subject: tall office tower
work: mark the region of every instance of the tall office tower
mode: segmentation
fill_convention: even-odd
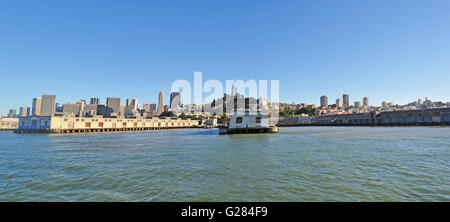
[[[169,105],[165,105],[164,107],[164,111],[169,111],[170,110],[170,106]]]
[[[81,109],[80,106],[82,104],[78,103],[76,104],[63,104],[62,109],[62,111],[64,115],[79,116],[80,114]]]
[[[320,97],[320,103],[322,108],[324,108],[328,107],[328,97],[324,95]]]
[[[172,92],[170,96],[170,105],[171,109],[175,109],[179,107],[181,104],[181,96],[180,92]]]
[[[53,116],[55,112],[56,108],[56,95],[42,95],[41,114],[41,116]]]
[[[419,106],[422,105],[422,100],[420,99],[419,98],[417,103]]]
[[[8,114],[7,117],[10,118],[15,118],[16,116],[16,110],[14,109],[10,109]]]
[[[98,105],[100,101],[100,99],[98,98],[91,98],[90,100],[90,104],[97,104]]]
[[[343,94],[343,103],[344,107],[349,107],[349,95],[347,94]]]
[[[384,101],[383,100],[381,104],[382,108],[387,108],[387,103]]]
[[[143,109],[147,112],[150,111],[150,104],[148,103],[144,103],[143,105]]]
[[[156,111],[156,104],[150,104],[150,111],[152,112]]]
[[[158,106],[157,111],[157,116],[161,115],[164,111],[164,96],[163,87],[162,85],[161,90],[159,94]]]
[[[235,87],[233,83],[232,87],[231,96],[235,96]]]
[[[343,106],[343,104],[341,100],[340,99],[336,99],[336,107],[338,108],[342,108]]]
[[[32,103],[32,107],[31,114],[33,116],[39,116],[41,115],[41,111],[42,99],[40,98],[34,98]]]
[[[137,99],[133,98],[130,98],[126,100],[126,106],[124,111],[124,115],[127,116],[135,116],[137,115],[138,107],[138,103]]]
[[[364,97],[363,100],[363,105],[364,107],[368,107],[369,105],[368,97]]]
[[[133,98],[130,98],[126,100],[126,105],[127,109],[133,110],[134,111],[138,109],[138,103],[137,99]]]
[[[354,105],[355,108],[359,108],[361,106],[361,102],[360,101],[356,101],[355,100]]]
[[[28,117],[30,114],[30,108],[27,106],[22,106],[24,107],[20,107],[19,116],[22,117]]]
[[[97,115],[97,110],[99,105],[97,104],[86,104],[84,107],[84,112],[85,116],[93,116]]]
[[[120,107],[120,98],[118,98],[108,97],[107,100],[107,105],[106,103],[107,109],[106,116],[112,116],[113,113],[115,113],[117,117],[119,115]]]
[[[85,117],[85,109],[86,101],[84,100],[80,100],[75,103],[78,105],[79,105],[79,116],[83,117],[84,115]]]

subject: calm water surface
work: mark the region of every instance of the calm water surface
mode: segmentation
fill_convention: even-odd
[[[194,129],[163,131],[59,135],[23,135],[0,131],[0,201],[450,201],[450,127],[338,127],[293,127],[281,129],[279,134],[239,135],[218,135],[217,130]]]

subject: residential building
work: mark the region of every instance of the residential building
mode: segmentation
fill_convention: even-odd
[[[347,94],[343,94],[343,103],[344,107],[349,107],[349,95]]]
[[[320,105],[323,109],[324,108],[328,107],[328,97],[324,95],[320,97]]]

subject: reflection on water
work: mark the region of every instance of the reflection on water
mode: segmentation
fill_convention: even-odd
[[[450,128],[446,127],[286,127],[280,129],[280,134],[229,135],[218,135],[217,129],[193,129],[139,132],[58,135],[23,135],[6,132],[0,133],[0,201],[450,201]]]

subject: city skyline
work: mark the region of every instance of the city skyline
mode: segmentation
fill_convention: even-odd
[[[160,115],[164,110],[166,106],[173,109],[172,104],[173,96],[177,97],[175,104],[182,105],[191,105],[189,104],[185,104],[180,100],[181,96],[181,92],[170,92],[170,99],[168,102],[164,102],[164,91],[162,85],[158,94],[159,98],[158,103],[151,103],[147,101],[143,101],[139,104],[137,99],[132,97],[124,99],[120,97],[106,97],[103,104],[101,103],[102,99],[98,97],[93,97],[82,99],[78,99],[74,101],[65,103],[60,103],[57,97],[57,95],[43,94],[41,98],[36,97],[31,100],[31,106],[26,105],[22,105],[18,108],[14,107],[10,108],[7,113],[0,113],[0,116],[9,116],[13,112],[19,116],[23,113],[22,109],[26,109],[27,116],[34,116],[34,112],[38,113],[38,116],[41,115],[42,99],[44,97],[48,100],[52,100],[46,106],[47,110],[46,113],[55,113],[58,108],[62,108],[66,105],[70,106],[69,110],[78,109],[83,106],[89,105],[98,105],[113,108],[108,112],[117,114],[121,113],[126,116],[126,113],[130,113],[131,111],[144,110],[148,111],[150,106],[155,106],[157,115]],[[441,102],[449,106],[450,102],[432,100],[432,98],[424,97],[416,99],[404,104],[395,103],[390,100],[384,100],[379,104],[369,104],[369,98],[365,96],[359,100],[357,98],[352,100],[350,94],[344,93],[341,98],[337,97],[336,99],[336,103],[329,103],[329,99],[327,95],[322,95],[317,103],[293,103],[298,105],[302,104],[316,106],[317,108],[324,109],[332,107],[338,108],[365,107],[380,107],[385,108],[387,103],[389,108],[397,105],[402,106],[407,106],[412,103],[418,103],[419,106],[424,102]],[[235,86],[233,85],[230,93],[224,92],[228,94],[235,92]],[[292,104],[292,103],[280,101],[279,104]],[[347,107],[344,102],[347,98],[348,102]],[[121,109],[123,106],[124,111],[116,111]],[[54,107],[53,110],[47,108],[50,107]],[[90,100],[89,104],[85,102]],[[73,105],[77,105],[79,107],[71,106]],[[33,108],[38,107],[36,111]],[[330,101],[335,101],[331,99]]]
[[[202,71],[207,79],[217,79],[222,82],[228,79],[278,79],[280,83],[280,102],[318,104],[318,96],[327,94],[329,104],[344,93],[350,94],[350,104],[367,96],[372,104],[379,105],[383,101],[405,104],[426,96],[435,101],[449,102],[447,85],[450,80],[450,35],[449,2],[441,1],[437,4],[399,0],[394,2],[371,1],[362,3],[353,1],[303,2],[295,1],[278,3],[264,2],[244,2],[232,1],[217,5],[209,4],[205,1],[187,2],[176,2],[181,6],[174,8],[171,3],[115,3],[107,1],[93,3],[79,2],[50,3],[44,6],[36,2],[11,2],[1,6],[0,18],[8,22],[1,25],[4,34],[0,36],[0,70],[2,82],[15,84],[3,84],[0,96],[0,113],[6,114],[12,108],[18,110],[22,106],[31,106],[30,99],[43,94],[56,94],[60,103],[95,96],[104,100],[108,97],[132,98],[149,103],[157,103],[160,84],[168,86],[177,79],[188,79],[194,71]],[[167,90],[163,101],[169,101],[171,91]],[[139,80],[139,85],[127,83]]]

